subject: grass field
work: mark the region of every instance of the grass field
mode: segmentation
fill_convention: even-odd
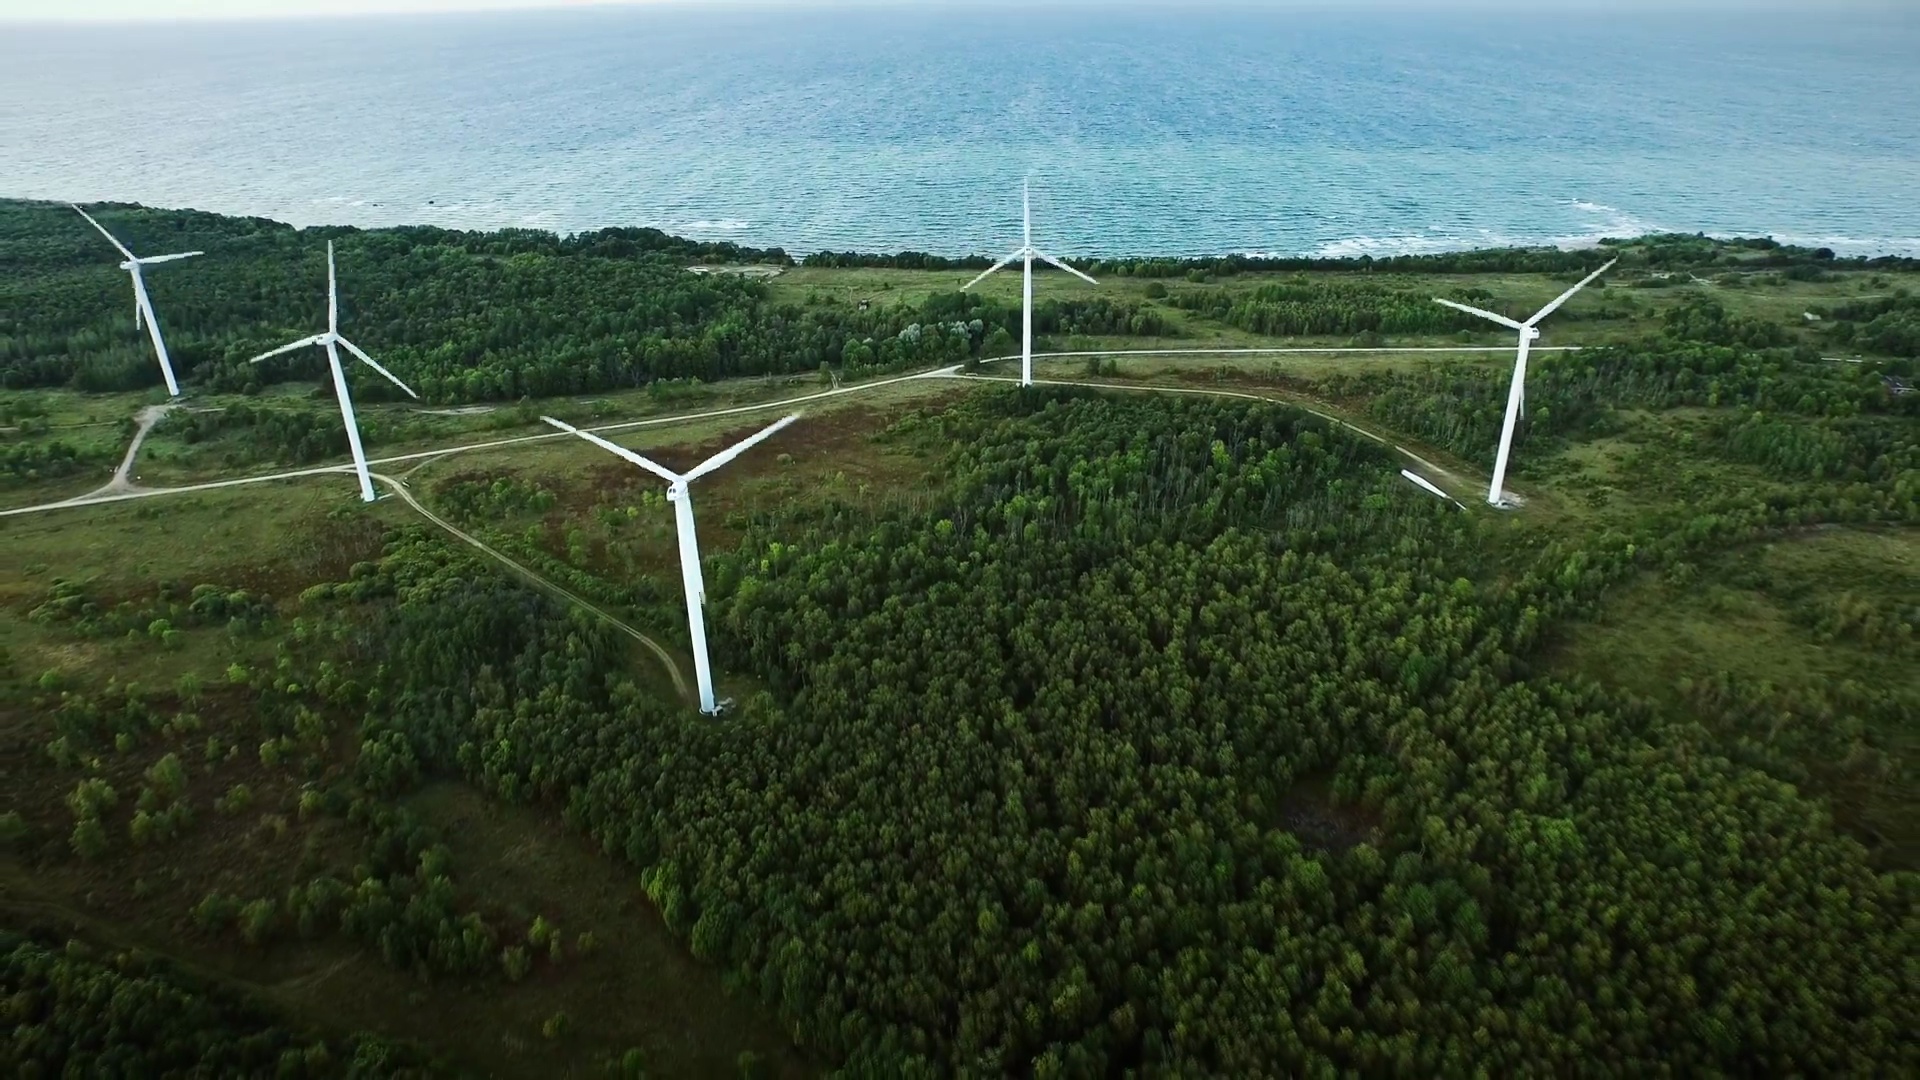
[[[1549,666],[1646,699],[1679,716],[1692,715],[1687,687],[1723,676],[1748,688],[1771,687],[1791,695],[1831,688],[1852,681],[1872,686],[1913,687],[1920,654],[1867,643],[1825,630],[1812,614],[1822,607],[1920,609],[1920,531],[1827,528],[1726,553],[1709,564],[1664,578],[1650,576],[1610,597],[1597,619],[1571,627],[1549,656]],[[1855,738],[1841,731],[1798,733],[1774,720],[1759,737],[1792,753],[1815,756],[1815,788],[1831,793],[1840,821],[1870,843],[1888,866],[1912,867],[1920,862],[1920,823],[1911,811],[1920,800],[1920,724],[1910,715],[1905,722],[1868,722]],[[1813,748],[1829,745],[1828,734],[1839,740],[1823,755]]]
[[[1796,281],[1768,271],[1735,271],[1697,277],[1683,272],[1662,280],[1643,273],[1623,273],[1597,283],[1543,328],[1542,345],[1591,344],[1604,341],[1691,299],[1712,298],[1737,315],[1801,325],[1808,309],[1888,295],[1920,283],[1920,274],[1893,272],[1843,272],[1825,281]],[[974,277],[974,272],[794,267],[771,282],[775,299],[802,304],[811,296],[874,304],[921,300],[934,293],[956,291]],[[1165,339],[1128,339],[1134,347],[1258,346],[1275,344],[1277,339],[1249,333],[1148,298],[1150,284],[1176,291],[1197,287],[1185,281],[1111,277],[1094,286],[1050,268],[1035,274],[1035,300],[1109,296],[1155,305],[1177,332]],[[1495,298],[1486,307],[1523,316],[1540,309],[1570,284],[1538,275],[1502,274],[1424,275],[1396,273],[1330,273],[1309,275],[1313,281],[1351,281],[1438,297],[1466,290],[1483,290]],[[1395,337],[1392,345],[1511,344],[1511,335],[1490,326],[1484,334]],[[1203,286],[1247,293],[1265,284],[1302,279],[1303,275],[1287,273],[1246,273],[1212,279]],[[1019,303],[1022,276],[1015,266],[994,275],[974,287],[980,294]],[[1288,338],[1289,345],[1346,345],[1346,338]],[[1083,347],[1077,340],[1065,337],[1052,344],[1062,350]],[[1595,310],[1617,312],[1617,318],[1593,319]],[[1663,288],[1636,287],[1651,280]],[[1605,258],[1595,254],[1596,269]]]

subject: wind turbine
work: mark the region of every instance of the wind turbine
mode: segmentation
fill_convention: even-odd
[[[327,247],[328,267],[328,328],[326,332],[295,341],[255,357],[248,362],[254,363],[317,344],[325,348],[358,479],[363,502],[373,502],[377,498],[371,480],[338,350],[342,347],[411,396],[418,400],[419,395],[365,352],[338,332],[338,299],[333,245],[330,240]]]
[[[1517,358],[1510,386],[1508,402],[1487,501],[1491,506],[1499,507],[1505,505],[1503,486],[1517,419],[1524,410],[1524,381],[1531,342],[1541,337],[1537,325],[1581,290],[1612,267],[1618,261],[1614,258],[1556,298],[1523,323],[1492,312],[1445,299],[1436,299],[1437,303],[1489,320],[1514,330],[1519,334]]]
[[[551,427],[576,435],[657,475],[669,483],[668,498],[675,506],[679,552],[701,711],[708,715],[718,713],[707,645],[703,609],[705,594],[689,483],[718,469],[800,418],[800,413],[786,417],[681,474],[675,472],[631,450],[551,417],[541,417]]]
[[[199,256],[205,252],[196,251],[141,258],[136,256],[94,219],[76,204],[70,205],[126,257],[119,267],[129,272],[134,292],[134,317],[137,331],[144,326],[149,332],[170,396],[177,397],[181,394],[151,302],[144,285],[142,267]]]
[[[1037,258],[1093,284],[1099,284],[1092,277],[1035,248],[1032,241],[1030,195],[1027,184],[1023,181],[1023,246],[982,273],[965,286],[962,291],[970,290],[981,281],[1018,259],[1023,261],[1023,344],[1021,386],[1032,386],[1033,260]]]

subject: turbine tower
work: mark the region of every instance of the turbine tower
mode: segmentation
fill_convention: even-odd
[[[373,502],[376,498],[338,351],[342,347],[412,397],[418,399],[419,395],[365,352],[338,332],[338,297],[333,245],[329,240],[327,249],[328,265],[328,328],[326,332],[295,341],[255,357],[248,362],[254,363],[310,346],[319,345],[325,349],[357,475],[363,502]]]
[[[657,475],[669,484],[668,498],[675,508],[679,552],[701,711],[710,715],[718,712],[706,639],[703,609],[705,594],[690,489],[691,482],[718,469],[800,418],[800,413],[786,417],[682,474],[675,472],[631,450],[550,417],[541,417],[551,427],[576,435]]]
[[[119,267],[129,272],[134,292],[134,317],[137,331],[143,326],[147,329],[160,365],[170,396],[177,397],[181,394],[161,332],[143,281],[143,267],[203,255],[202,251],[196,251],[139,258],[75,203],[70,205],[126,257]]]
[[[1509,391],[1508,402],[1487,501],[1491,506],[1500,507],[1506,505],[1503,487],[1517,420],[1524,410],[1524,382],[1531,343],[1539,338],[1538,324],[1589,284],[1610,269],[1618,260],[1612,259],[1552,301],[1523,323],[1492,312],[1445,299],[1436,299],[1437,303],[1495,322],[1518,332],[1519,337],[1517,357]]]
[[[1030,195],[1027,185],[1023,181],[1023,246],[982,273],[965,286],[962,291],[970,290],[981,281],[1018,259],[1023,261],[1023,342],[1021,386],[1032,386],[1033,261],[1037,258],[1093,284],[1099,284],[1092,277],[1035,248],[1032,239]]]

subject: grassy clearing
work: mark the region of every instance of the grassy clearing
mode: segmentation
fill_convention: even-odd
[[[475,454],[520,454],[560,438],[538,418],[550,414],[579,425],[614,424],[784,401],[832,390],[834,382],[811,375],[734,380],[723,384],[661,384],[654,388],[588,396],[575,396],[489,408],[443,411],[389,403],[356,407],[367,453],[373,461],[537,436],[545,440],[471,451]],[[135,472],[139,485],[174,486],[260,474],[278,470],[348,464],[346,454],[303,462],[283,461],[248,431],[237,431],[191,445],[163,423],[144,442]],[[331,397],[282,396],[273,400],[274,406],[307,411],[329,426],[338,424],[337,407]],[[896,384],[844,396],[882,403],[921,398],[939,391],[931,387]],[[427,458],[375,466],[404,474],[419,468]],[[210,399],[201,407],[213,408],[256,399]],[[839,398],[803,403],[809,409],[834,408]],[[98,486],[90,482],[75,492],[63,489],[51,498],[64,498]],[[10,500],[19,506],[46,500],[23,494]],[[764,423],[778,415],[768,411]]]
[[[628,871],[585,839],[562,830],[549,814],[529,808],[502,804],[462,785],[443,782],[411,796],[408,805],[448,836],[466,885],[526,925],[538,914],[560,928],[569,954],[557,968],[510,987],[436,987],[414,1024],[416,1030],[485,1033],[471,1042],[471,1060],[504,1076],[592,1075],[601,1060],[640,1047],[652,1076],[718,1076],[732,1074],[741,1052],[757,1053],[773,1076],[804,1076],[814,1071],[793,1050],[784,1032],[755,1005],[724,990],[721,973],[694,960],[664,924]],[[541,1023],[558,1012],[568,1015],[573,1032],[557,1041],[543,1037]],[[360,1024],[377,1022],[381,1009],[370,1002],[360,1010]],[[580,933],[592,934],[593,946],[585,955],[577,948]]]
[[[1696,276],[1683,272],[1661,279],[1644,272],[1620,272],[1591,286],[1544,327],[1543,345],[1587,345],[1607,342],[1655,323],[1666,310],[1695,299],[1712,298],[1736,315],[1781,322],[1805,330],[1802,314],[1810,309],[1891,294],[1895,289],[1920,287],[1920,274],[1886,271],[1840,271],[1821,281],[1792,281],[1775,272],[1735,269]],[[1308,278],[1315,281],[1350,281],[1441,297],[1476,289],[1492,295],[1481,305],[1514,313],[1535,312],[1565,289],[1570,282],[1533,274],[1423,274],[1349,272],[1341,273],[1244,273],[1193,284],[1180,278],[1156,283],[1171,290],[1205,287],[1247,293],[1265,284]],[[1036,275],[1036,299],[1101,295],[1154,305],[1176,330],[1166,339],[1050,338],[1043,344],[1050,349],[1117,347],[1271,346],[1282,339],[1249,333],[1148,298],[1149,279],[1109,277],[1096,286],[1050,269]],[[916,302],[933,293],[955,291],[972,279],[974,272],[804,268],[792,269],[772,283],[776,300],[804,304],[810,296],[855,302]],[[1491,328],[1485,333],[1394,338],[1395,345],[1510,344],[1512,336]],[[1017,304],[1022,289],[1018,269],[1009,268],[974,287],[982,294]],[[1347,345],[1347,338],[1288,338],[1284,343],[1302,345]]]
[[[976,276],[978,271],[926,271],[859,268],[843,269],[795,267],[771,282],[772,295],[777,302],[805,303],[810,295],[856,303],[864,299],[875,304],[920,301],[933,294],[958,291]],[[1035,301],[1053,297],[1104,295],[1138,295],[1144,288],[1144,281],[1130,288],[1107,281],[1096,287],[1061,271],[1035,269]],[[1022,293],[1022,271],[1016,266],[998,272],[974,287],[979,294],[1018,303]]]
[[[0,580],[0,607],[13,608],[23,587],[61,577],[98,583],[104,589],[118,591],[169,579],[191,583],[224,575],[241,584],[289,596],[335,569],[339,560],[327,523],[366,512],[387,523],[404,520],[407,508],[383,502],[366,511],[354,495],[349,476],[328,476],[51,511],[0,520],[0,536],[15,560]]]
[[[1725,554],[1709,564],[1663,578],[1649,576],[1611,595],[1597,618],[1568,628],[1546,657],[1549,669],[1635,695],[1681,717],[1691,715],[1685,686],[1725,675],[1741,687],[1769,686],[1788,693],[1829,689],[1849,681],[1870,688],[1911,688],[1915,681],[1916,658],[1878,641],[1823,627],[1819,614],[1837,610],[1911,610],[1920,603],[1920,531],[1823,528]],[[1881,764],[1857,753],[1842,762],[1809,762],[1817,792],[1830,798],[1839,821],[1873,845],[1886,865],[1910,868],[1920,864],[1920,824],[1910,810],[1920,798],[1920,715],[1869,723],[1865,741],[1888,760]]]
[[[153,595],[159,581],[244,589],[289,605],[306,584],[343,578],[354,561],[377,557],[381,531],[408,511],[384,502],[364,514],[343,479],[330,477],[64,510],[0,520],[0,539],[12,557],[0,575],[0,644],[20,674],[33,678],[51,669],[77,685],[98,686],[112,680],[167,687],[189,671],[210,686],[222,678],[227,664],[272,652],[270,642],[230,635],[222,628],[186,629],[170,648],[149,639],[81,638],[29,618],[57,579],[80,583],[102,606]]]

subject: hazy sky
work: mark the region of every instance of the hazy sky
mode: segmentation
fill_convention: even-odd
[[[419,13],[538,8],[554,9],[653,4],[751,6],[845,6],[852,4],[915,6],[923,0],[0,0],[0,20],[98,20],[212,18]],[[1920,6],[1920,0],[1226,0],[1251,7],[1307,7],[1349,9],[1367,7],[1420,8],[1503,8],[1529,11],[1700,8],[1737,10],[1795,8],[1817,10],[1837,7],[1894,9],[1906,4]],[[1096,7],[1107,0],[1019,0],[1022,7],[1068,3]],[[1009,3],[1015,0],[985,0],[989,3]]]

